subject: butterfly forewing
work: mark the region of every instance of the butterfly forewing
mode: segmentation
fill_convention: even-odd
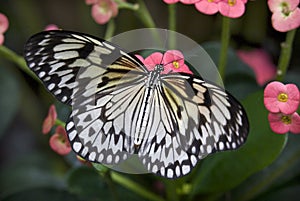
[[[104,40],[98,39],[92,36],[73,32],[61,31],[51,31],[47,32],[41,32],[31,37],[26,44],[25,49],[25,58],[28,65],[43,82],[48,90],[59,100],[70,105],[74,96],[74,89],[78,96],[79,95],[78,90],[78,85],[87,85],[84,87],[94,87],[94,85],[102,84],[106,84],[113,79],[120,79],[120,77],[130,71],[134,71],[142,74],[148,72],[139,61],[115,46]],[[110,80],[104,80],[108,78]],[[110,69],[108,70],[108,65]]]
[[[188,74],[169,74],[159,75],[157,82],[150,86],[146,84],[153,78],[153,71],[147,70],[137,58],[111,43],[85,34],[65,31],[52,31],[40,33],[30,38],[25,47],[25,58],[29,66],[43,82],[48,90],[59,100],[72,106],[72,112],[66,124],[66,128],[72,147],[75,152],[89,161],[112,165],[118,164],[136,154],[148,171],[169,178],[177,178],[189,173],[199,160],[214,152],[235,149],[245,142],[249,130],[247,117],[241,105],[228,93],[220,87],[206,82],[201,78]]]

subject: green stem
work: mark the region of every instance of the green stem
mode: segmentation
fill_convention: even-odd
[[[123,0],[116,0],[114,1],[118,4],[118,8],[121,9],[126,9],[133,10],[135,11],[139,9],[139,5],[138,4],[134,4],[122,1]]]
[[[114,200],[118,201],[120,200],[117,192],[113,181],[111,175],[111,171],[107,171],[104,176],[106,182],[109,187],[110,190],[114,199]]]
[[[170,4],[169,6],[168,4],[169,20],[169,30],[174,31],[176,31],[176,4]],[[176,38],[174,34],[172,32],[169,36],[169,49],[176,49]]]
[[[169,6],[168,4],[169,19],[168,18],[169,22],[169,30],[176,31],[176,4],[170,4]]]
[[[139,8],[136,13],[137,13],[137,14],[139,18],[146,27],[150,28],[154,28],[156,27],[151,15],[145,4],[143,0],[137,0],[139,7]]]
[[[281,53],[279,58],[277,74],[277,78],[275,78],[279,81],[281,81],[284,79],[287,69],[289,65],[292,52],[292,46],[294,38],[296,33],[296,29],[287,32],[286,36],[286,40],[281,45]]]
[[[57,126],[61,125],[59,126],[65,127],[65,125],[66,123],[57,118],[55,121],[55,125]]]
[[[0,56],[1,56],[13,62],[22,70],[27,74],[36,80],[41,83],[41,82],[37,76],[29,69],[24,59],[8,48],[2,45],[0,47]]]
[[[167,180],[163,183],[165,183],[166,189],[167,200],[170,201],[179,201],[179,197],[177,192],[176,183],[175,181],[171,180]]]
[[[113,181],[117,183],[143,197],[152,201],[165,201],[164,199],[155,194],[148,190],[144,188],[139,184],[138,184],[131,180],[117,173],[113,172],[111,172],[111,177]]]
[[[230,38],[230,18],[223,16],[222,19],[222,25],[221,42],[221,48],[220,52],[219,63],[218,67],[219,73],[223,81],[224,81],[225,75],[225,70],[227,62],[227,54]]]
[[[106,28],[105,37],[104,37],[106,40],[111,38],[112,37],[113,37],[115,29],[115,23],[113,19],[111,19],[108,23]]]

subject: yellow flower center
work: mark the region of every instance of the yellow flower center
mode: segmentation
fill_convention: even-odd
[[[178,61],[173,61],[172,63],[174,67],[174,68],[178,69],[180,67]]]
[[[282,10],[281,11],[285,16],[289,16],[289,15],[291,12],[289,8],[289,6],[286,2],[282,2],[281,4]]]
[[[287,102],[288,100],[288,95],[285,93],[280,93],[277,97],[278,101],[283,102]]]
[[[230,6],[234,6],[236,4],[236,0],[228,0],[228,3]]]
[[[282,115],[281,120],[284,124],[291,124],[291,117],[289,116],[283,116]]]
[[[211,3],[215,0],[206,0],[210,3]]]

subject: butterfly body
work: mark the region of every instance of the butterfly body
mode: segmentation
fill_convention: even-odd
[[[138,58],[119,47],[104,40],[85,34],[67,31],[51,31],[37,34],[31,37],[25,47],[25,58],[28,65],[42,81],[47,89],[59,100],[71,106],[72,111],[66,125],[66,129],[73,151],[82,157],[90,161],[110,165],[116,165],[125,161],[136,155],[144,166],[146,170],[164,177],[175,178],[188,174],[199,160],[214,152],[236,149],[245,143],[249,129],[247,117],[243,108],[236,99],[219,86],[204,81],[201,77],[184,73],[166,72],[166,65],[161,63],[147,68]],[[172,64],[177,68],[179,63]]]

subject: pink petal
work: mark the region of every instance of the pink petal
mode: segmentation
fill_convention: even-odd
[[[282,6],[283,4],[287,4],[290,11],[291,9],[291,11],[298,7],[299,3],[299,0],[268,0],[268,5],[269,9],[273,12],[278,12],[276,11],[281,12],[282,10]]]
[[[200,1],[201,0],[179,0],[184,4],[194,4]]]
[[[154,70],[155,66],[161,64],[162,64],[163,58],[163,54],[159,52],[154,52],[156,53],[153,53],[147,57],[144,61],[144,63],[148,70]]]
[[[59,125],[56,129],[55,134],[51,136],[49,143],[51,148],[56,152],[61,155],[65,155],[69,153],[71,150],[70,144],[67,138],[67,136],[66,132],[64,128],[60,126]]]
[[[179,0],[163,0],[165,3],[169,4],[173,4],[179,2]]]
[[[290,132],[294,133],[295,134],[300,134],[300,117],[296,112],[290,117],[292,118],[292,122],[290,126]]]
[[[262,86],[263,85],[268,81],[275,78],[276,74],[276,67],[272,62],[271,58],[267,52],[262,49],[255,49],[251,51],[246,51],[240,50],[236,53],[242,61],[246,63],[249,67],[251,67],[254,72],[256,76],[257,83]]]
[[[178,61],[182,66],[184,63],[184,56],[180,51],[176,50],[169,50],[165,52],[163,58],[163,64],[165,64],[165,65],[173,62],[174,61]]]
[[[286,102],[282,102],[279,106],[281,112],[285,114],[291,114],[297,111],[299,104],[299,91],[296,85],[292,84],[287,84],[286,87],[286,93],[288,96],[288,101]]]
[[[50,24],[46,26],[44,30],[47,31],[54,30],[58,30],[59,29],[57,25],[54,24]]]
[[[144,59],[141,55],[135,54],[136,57],[143,63],[144,63]]]
[[[85,0],[85,1],[87,5],[96,4],[98,3],[98,0]]]
[[[219,12],[223,15],[232,18],[237,18],[243,15],[245,11],[245,3],[241,0],[233,0],[233,2],[235,1],[234,5],[230,5],[228,0],[224,0],[226,1],[220,1],[218,5],[219,7]]]
[[[192,74],[187,65],[185,65],[184,60],[184,56],[180,51],[176,50],[169,50],[167,51],[166,51],[163,57],[164,71],[161,73],[166,74],[172,72],[179,72]]]
[[[1,46],[4,42],[4,35],[2,34],[0,34],[0,44]]]
[[[284,134],[288,132],[289,130],[289,125],[282,122],[282,119],[281,121],[282,115],[279,113],[269,113],[268,118],[270,125],[271,130],[276,133],[280,134]]]
[[[196,3],[195,4],[196,9],[201,12],[205,14],[211,15],[217,13],[219,8],[218,7],[218,1],[214,0],[211,2],[210,2],[206,0],[202,0]]]
[[[9,22],[8,19],[4,14],[0,13],[0,34],[3,34],[7,30],[9,26]]]
[[[281,12],[277,11],[273,13],[272,18],[272,24],[274,29],[280,32],[285,32],[298,28],[300,25],[300,9],[298,8],[297,8],[293,11],[287,16]]]
[[[71,152],[71,147],[66,145],[62,140],[60,135],[56,133],[50,137],[50,141],[49,142],[50,146],[52,149],[53,150],[57,153],[61,155],[66,155]]]
[[[107,23],[110,19],[112,17],[116,16],[118,13],[118,7],[116,3],[114,1],[110,0],[98,0],[98,4],[94,4],[92,7],[92,16],[97,23],[99,24],[103,24]]]
[[[57,118],[57,114],[56,109],[54,105],[51,105],[49,109],[48,114],[43,123],[42,129],[42,133],[45,134],[49,133],[51,129],[54,125]]]

